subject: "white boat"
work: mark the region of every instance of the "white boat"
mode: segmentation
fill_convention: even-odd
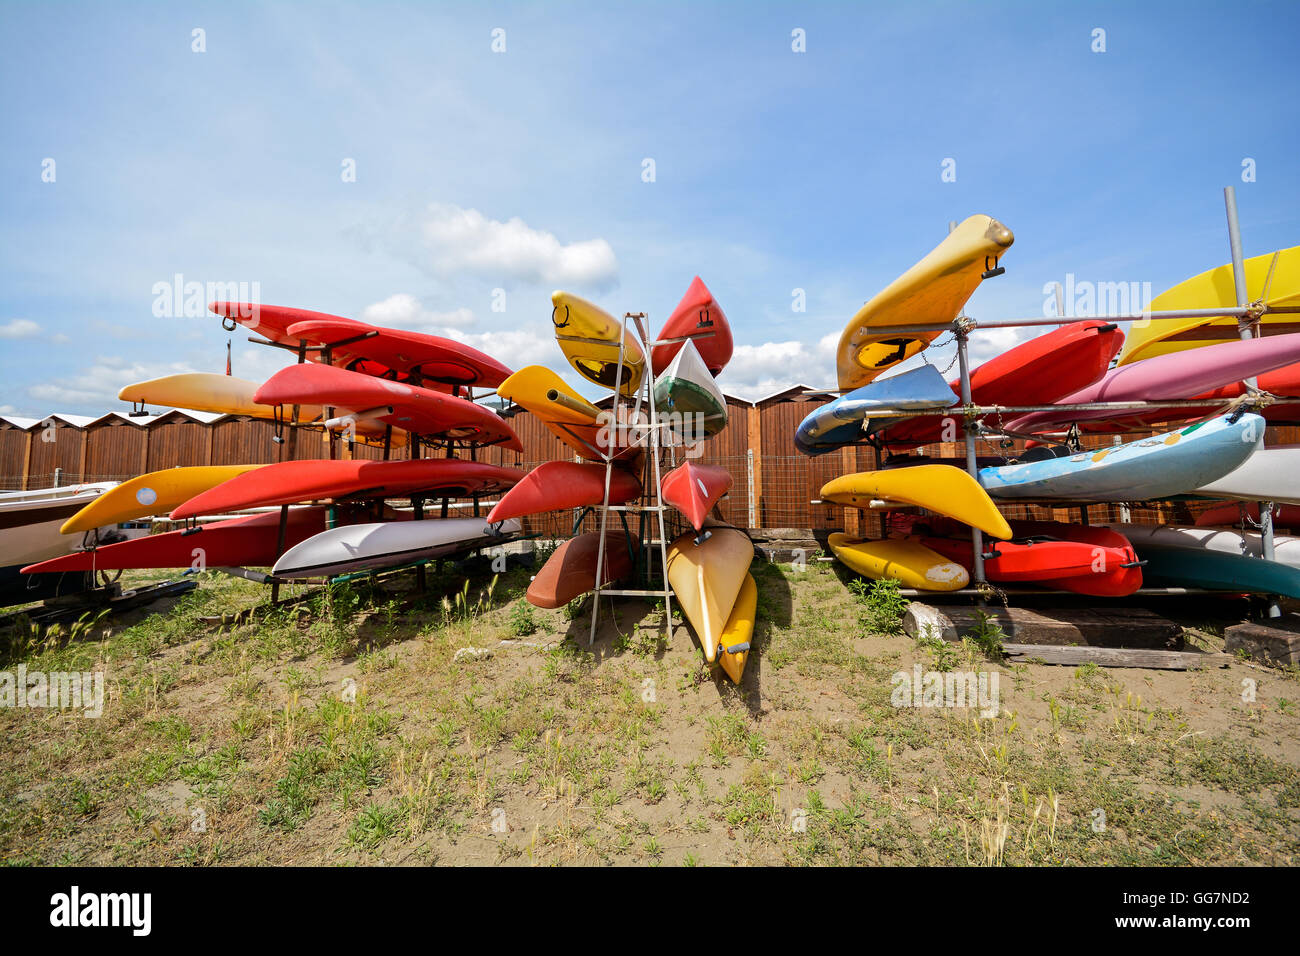
[[[1272,501],[1276,503],[1300,505],[1300,445],[1280,445],[1255,451],[1242,465],[1222,478],[1198,488],[1195,494],[1249,501]]]
[[[1166,548],[1178,548],[1262,558],[1262,542],[1260,533],[1204,527],[1124,524],[1115,523],[1106,526],[1128,538],[1141,557],[1142,545],[1148,544]],[[1300,537],[1277,535],[1274,539],[1274,562],[1300,570]]]
[[[65,521],[87,504],[115,486],[117,482],[103,482],[24,491],[0,492],[0,569],[18,568],[81,549],[82,536],[62,536],[59,529]]]
[[[332,528],[311,537],[286,551],[272,569],[273,576],[283,578],[322,577],[358,571],[392,567],[459,552],[490,546],[519,533],[522,527],[516,519],[490,524],[482,518],[448,518],[349,525]]]

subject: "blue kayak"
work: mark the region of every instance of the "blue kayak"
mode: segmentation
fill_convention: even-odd
[[[1254,556],[1186,547],[1159,545],[1148,542],[1134,545],[1138,558],[1146,562],[1143,571],[1144,586],[1166,586],[1189,587],[1238,592],[1273,594],[1300,599],[1300,569]]]
[[[927,364],[907,372],[874,381],[821,406],[805,417],[796,429],[795,446],[806,455],[819,455],[858,441],[880,429],[903,420],[898,418],[880,419],[874,422],[869,420],[871,411],[884,408],[931,412],[954,406],[958,401],[952,389],[935,367]]]
[[[1234,421],[1230,416],[1222,416],[1176,431],[1133,442],[1092,450],[1073,455],[980,469],[979,481],[994,499],[1049,499],[1104,502],[1163,499],[1197,489],[1234,471],[1261,445],[1265,429],[1263,417],[1245,413]]]

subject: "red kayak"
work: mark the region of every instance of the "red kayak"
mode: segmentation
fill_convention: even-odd
[[[733,353],[733,338],[726,316],[703,281],[697,275],[680,302],[661,329],[659,340],[689,337],[693,339],[703,361],[712,375],[717,376],[730,360]],[[651,351],[652,365],[656,375],[661,374],[671,363],[682,346],[682,342],[654,346]]]
[[[543,608],[559,608],[596,587],[596,568],[600,535],[594,532],[580,535],[561,544],[534,578],[526,591],[526,599],[535,606]],[[606,545],[602,576],[607,583],[626,578],[633,569],[633,554],[640,545],[636,535],[626,535],[619,531],[611,531],[606,533]]]
[[[510,369],[478,350],[453,340],[412,332],[393,330],[333,314],[282,306],[215,300],[207,306],[213,313],[229,318],[273,342],[297,347],[305,341],[311,345],[323,345],[355,339],[333,351],[330,364],[376,376],[405,378],[413,373],[436,382],[455,385],[481,385],[493,388],[511,374]],[[319,352],[309,351],[305,357],[314,362],[322,360]]]
[[[511,487],[526,476],[521,470],[457,459],[435,458],[394,461],[297,460],[271,464],[236,476],[188,500],[170,514],[174,520],[246,510],[251,508],[330,499],[405,497],[422,492],[431,497],[461,498],[493,494]],[[260,473],[264,476],[257,480],[245,480]]]
[[[1226,527],[1241,524],[1241,504],[1246,505],[1246,512],[1252,522],[1259,523],[1259,505],[1255,502],[1232,502],[1215,506],[1197,517],[1195,523],[1199,527]],[[1274,528],[1300,529],[1300,506],[1292,505],[1275,505],[1273,513]]]
[[[486,518],[491,523],[524,516],[566,509],[600,505],[604,499],[606,466],[592,463],[562,462],[546,462],[534,468],[501,498]],[[610,474],[609,500],[611,504],[622,504],[641,495],[641,482],[633,475],[616,467]]]
[[[995,582],[1030,582],[1037,585],[1093,596],[1126,596],[1142,586],[1142,574],[1132,545],[1123,535],[1105,528],[1057,522],[1013,521],[1011,525],[1014,536],[1010,541],[986,542],[985,573],[989,580]],[[922,536],[920,542],[971,571],[973,564],[969,528],[949,519],[924,518],[913,529],[921,532],[927,527],[943,537]]]
[[[67,555],[26,567],[21,573],[42,573],[107,570],[238,567],[271,567],[278,560],[279,512],[269,512],[203,525],[196,531],[181,530],[146,536]],[[284,544],[285,550],[325,530],[327,507],[311,507],[289,510]]]
[[[1141,431],[1156,425],[1194,420],[1216,414],[1227,403],[1245,394],[1247,390],[1244,382],[1235,382],[1188,398],[1195,400],[1206,400],[1205,406],[1159,407],[1138,413],[1132,413],[1132,417],[1102,422],[1079,422],[1081,430],[1093,432],[1111,432],[1125,430]],[[1257,375],[1258,388],[1280,397],[1300,397],[1300,362]],[[1279,405],[1266,406],[1258,412],[1270,423],[1300,423],[1300,405]]]
[[[502,444],[505,448],[523,452],[522,444],[509,425],[490,409],[458,397],[424,388],[325,365],[302,363],[283,368],[266,381],[253,395],[256,403],[277,406],[309,404],[349,410],[360,417],[377,420],[425,437],[471,441],[483,444]]]
[[[686,462],[664,475],[662,482],[663,499],[683,513],[696,531],[700,531],[711,510],[732,485],[733,479],[729,471],[719,466]]]
[[[1093,383],[1105,373],[1111,360],[1123,345],[1124,334],[1116,325],[1098,320],[1083,320],[1070,323],[1018,345],[975,369],[971,376],[972,399],[975,404],[1016,406],[1048,404]],[[905,420],[881,433],[885,443],[895,450],[943,441],[943,417],[930,415]],[[955,395],[961,394],[959,380],[949,383]]]
[[[368,372],[376,364],[401,374],[453,385],[480,386],[494,388],[511,375],[513,371],[481,351],[448,338],[369,325],[336,317],[295,322],[286,329],[289,336],[315,344],[326,345],[355,339],[357,335],[373,331],[375,335],[334,348],[331,353],[335,364]]]

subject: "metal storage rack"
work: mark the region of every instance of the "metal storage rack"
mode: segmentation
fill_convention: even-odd
[[[1020,414],[1065,408],[1121,411],[1165,407],[1205,407],[1206,401],[1184,400],[1095,402],[1072,405],[1002,406],[974,405],[972,400],[968,347],[969,334],[978,330],[1043,326],[1059,326],[1075,319],[1060,313],[1054,318],[1029,318],[982,323],[962,315],[948,323],[883,326],[876,330],[883,333],[907,334],[952,332],[957,344],[961,406],[956,410],[964,419],[965,468],[977,481],[976,440],[982,428],[978,420],[986,415]],[[1223,188],[1237,307],[1159,311],[1142,314],[1095,316],[1108,321],[1132,321],[1167,318],[1194,318],[1237,317],[1240,338],[1247,339],[1260,336],[1259,320],[1266,314],[1300,312],[1300,308],[1269,308],[1263,299],[1249,303],[1234,186]],[[984,569],[982,532],[974,527],[971,534],[973,555],[972,589],[958,593],[985,594],[990,588]],[[1272,516],[1273,502],[1259,502],[1262,559],[1272,560],[1275,555]],[[1207,593],[1185,588],[1143,588],[1139,593],[1144,596]],[[913,410],[873,408],[873,418],[910,417],[918,414]],[[1270,404],[1300,404],[1300,399],[1269,396]],[[1268,605],[1267,616],[1276,618],[1282,613],[1275,600]],[[1003,272],[996,264],[983,275],[986,279]],[[1087,503],[1080,505],[1086,522]],[[1070,502],[1053,502],[1057,507],[1068,506]],[[1246,381],[1254,389],[1257,384],[1253,378]],[[1036,593],[1069,593],[1044,590]]]

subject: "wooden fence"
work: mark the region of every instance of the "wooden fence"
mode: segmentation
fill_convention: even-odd
[[[291,445],[273,442],[273,424],[240,416],[200,417],[176,410],[143,422],[114,413],[79,425],[56,417],[31,426],[0,418],[0,488],[26,489],[97,480],[124,480],[145,472],[183,465],[230,464],[281,461]],[[754,403],[730,397],[728,427],[708,441],[703,460],[729,469],[734,487],[721,506],[724,518],[737,526],[755,528],[839,529],[874,537],[882,532],[884,516],[863,516],[851,509],[812,505],[823,483],[837,475],[876,468],[878,454],[869,447],[847,448],[811,459],[797,452],[792,441],[797,422],[828,398],[805,395],[801,386]],[[478,459],[527,470],[545,461],[573,459],[573,453],[529,413],[514,408],[505,415],[525,446],[522,454],[495,448],[480,450]],[[300,430],[293,456],[300,459],[329,458],[329,445],[321,432]],[[1196,509],[1178,503],[1132,512],[1135,521],[1187,521]],[[1067,517],[1065,510],[1012,506],[1002,509],[1011,517]],[[961,442],[929,445],[922,452],[955,460],[965,453]],[[1269,428],[1268,444],[1300,442],[1300,427]],[[356,445],[350,453],[354,458],[382,458],[380,448]],[[1085,443],[1091,448],[1111,443],[1108,436],[1091,436]],[[1118,508],[1107,507],[1107,518],[1119,520]],[[336,454],[349,454],[340,442]],[[406,450],[396,449],[393,457],[403,457]],[[1103,520],[1100,506],[1093,520]]]

